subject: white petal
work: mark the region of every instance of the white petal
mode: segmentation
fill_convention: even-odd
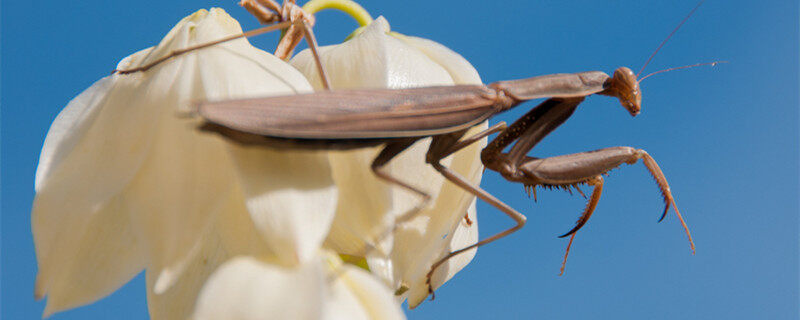
[[[284,268],[270,262],[249,257],[239,257],[227,262],[212,275],[202,290],[195,310],[194,319],[385,319],[404,319],[403,311],[389,289],[372,275],[362,269],[348,265],[342,265],[340,260],[332,253],[318,255],[308,263],[297,268]]]
[[[207,232],[211,219],[223,206],[224,196],[236,181],[236,175],[221,139],[197,131],[198,120],[174,118],[177,111],[189,110],[196,101],[236,98],[311,91],[310,86],[298,72],[280,60],[251,46],[242,38],[221,46],[200,50],[172,59],[145,72],[107,77],[78,97],[60,114],[48,135],[42,153],[36,180],[37,193],[32,214],[32,224],[39,268],[37,296],[61,294],[63,288],[82,286],[82,270],[89,272],[101,264],[93,259],[73,259],[84,254],[96,253],[100,258],[124,244],[129,244],[131,255],[121,255],[119,259],[138,271],[142,267],[141,246],[145,246],[151,270],[158,273],[158,291],[164,291],[175,281],[201,247],[199,243]],[[126,69],[142,65],[176,49],[216,39],[223,35],[242,32],[237,23],[218,8],[209,12],[202,10],[180,22],[157,47],[141,51],[121,61],[117,69]],[[85,287],[95,292],[76,294],[74,299],[54,296],[51,311],[90,301],[103,296],[130,278],[131,269],[114,266],[107,270],[94,270],[104,282]],[[117,234],[97,233],[97,221],[119,226]],[[72,267],[59,270],[66,263]]]
[[[368,246],[379,248],[383,251],[387,251],[391,246],[392,238],[390,234],[379,244],[376,236],[391,227],[395,221],[393,215],[380,213],[389,213],[391,209],[392,194],[382,181],[378,180],[372,171],[364,169],[377,155],[378,150],[373,148],[368,150],[351,152],[331,152],[329,157],[333,173],[333,179],[340,188],[338,204],[336,210],[337,214],[332,224],[330,233],[326,243],[328,247],[339,253],[354,255],[362,255],[365,249],[365,239]]]
[[[157,294],[155,288],[160,276],[159,270],[148,270],[147,274],[148,298],[148,307],[151,319],[188,319],[192,314],[199,294],[203,285],[214,271],[225,262],[238,255],[249,254],[260,256],[267,256],[271,255],[254,226],[251,222],[240,191],[233,189],[227,197],[221,194],[221,198],[227,198],[227,202],[224,208],[212,223],[212,228],[203,236],[204,240],[199,251],[187,264],[187,268],[182,272],[169,289]]]
[[[450,252],[450,240],[444,237],[455,233],[459,224],[463,221],[464,214],[475,200],[474,196],[452,183],[446,183],[443,188],[433,208],[422,213],[427,222],[425,232],[420,235],[419,228],[412,225],[401,225],[395,235],[395,249],[392,256],[395,261],[394,266],[397,271],[402,273],[402,279],[410,289],[409,304],[412,308],[423,301],[428,292],[425,277],[433,263],[445,254]],[[453,155],[449,167],[474,185],[479,186],[483,167],[480,161],[480,150],[487,144],[485,139],[473,144]],[[488,124],[484,123],[469,130],[467,136],[471,135],[486,129]],[[449,274],[444,280],[453,276]],[[467,263],[472,259],[468,259],[463,263]],[[438,287],[434,281],[434,289]]]
[[[331,82],[332,88],[403,88],[436,85],[453,85],[452,79],[445,69],[429,58],[425,54],[402,41],[387,34],[389,26],[384,17],[379,17],[360,34],[339,45],[320,47],[320,57]],[[295,56],[290,63],[305,75],[315,88],[321,88],[321,84],[314,60],[308,50],[304,50]]]
[[[105,217],[97,215],[118,215],[127,214],[123,205],[127,203],[127,199],[118,199],[118,195],[134,176],[144,159],[154,132],[151,119],[147,116],[148,106],[122,103],[134,99],[133,81],[112,76],[106,80],[112,83],[102,99],[103,92],[96,92],[97,98],[84,108],[95,114],[87,118],[79,117],[74,119],[80,121],[67,132],[57,129],[46,139],[49,143],[44,148],[39,174],[40,179],[32,213],[32,226],[39,267],[36,295],[40,297],[50,293],[51,286],[63,286],[76,285],[75,270],[93,267],[94,260],[76,260],[79,264],[86,261],[87,265],[75,265],[73,271],[59,271],[60,266],[73,262],[74,257],[80,254],[113,252],[120,243],[131,243],[130,231],[124,227],[129,218],[116,216]],[[106,294],[131,277],[128,268],[113,268],[104,276],[109,283],[97,286],[98,292],[84,294],[96,299]],[[96,221],[111,221],[120,225],[118,233],[96,235],[98,226]],[[132,262],[129,257],[120,257],[133,265],[141,266],[143,261]],[[131,252],[138,252],[139,247],[131,247]],[[63,301],[60,305],[73,305]],[[142,108],[144,113],[135,111]]]
[[[482,84],[481,79],[476,69],[465,59],[459,54],[441,44],[431,40],[412,36],[400,36],[399,39],[418,49],[448,72],[455,84]]]
[[[113,84],[112,77],[105,77],[95,83],[71,101],[59,114],[51,125],[42,148],[35,178],[35,190],[39,191],[44,180],[48,177],[53,167],[58,165],[72,150],[89,128],[96,116],[102,103]]]
[[[432,264],[438,261],[451,252],[464,248],[478,242],[478,224],[476,215],[475,198],[465,214],[470,218],[472,224],[468,224],[464,218],[460,220],[455,230],[447,235],[445,240],[446,246],[440,248],[437,255],[427,258],[427,261],[420,259],[419,264],[426,267],[423,270],[426,274],[422,276],[418,274],[408,278],[410,284],[406,284],[410,287],[408,293],[409,307],[413,308],[420,304],[429,295],[426,275]],[[438,267],[432,275],[431,284],[434,290],[438,288],[453,277],[458,272],[466,266],[475,256],[477,252],[477,248],[475,248],[460,254],[449,259],[444,263]]]
[[[221,200],[218,195],[224,193],[236,181],[232,163],[220,139],[197,131],[198,122],[174,118],[176,111],[190,109],[192,102],[304,92],[310,91],[310,87],[300,74],[274,56],[250,46],[244,38],[221,45],[200,50],[158,66],[143,75],[143,88],[153,103],[162,106],[158,143],[151,152],[149,165],[143,168],[136,180],[135,197],[146,200],[137,208],[135,220],[144,237],[149,240],[153,269],[162,270],[155,287],[156,293],[166,290],[186,266],[187,261],[196,250],[210,218],[219,208]],[[202,10],[183,20],[141,63],[146,63],[160,52],[167,52],[242,32],[238,23],[220,9],[212,9],[209,13]]]
[[[320,319],[326,292],[327,282],[324,269],[317,259],[298,268],[285,268],[249,257],[239,257],[231,260],[220,267],[207,281],[199,296],[193,319],[198,320],[228,319],[233,320],[266,319]]]
[[[374,275],[381,279],[387,285],[391,288],[396,289],[396,290],[401,288],[401,278],[396,277],[392,259],[388,254],[382,253],[375,250],[367,251],[367,255],[365,258],[369,271]],[[405,299],[404,297],[401,301]]]
[[[299,152],[232,145],[230,149],[236,161],[236,165],[246,199],[246,203],[252,219],[265,241],[285,264],[303,264],[313,257],[327,235],[334,216],[338,192],[333,182],[327,155],[321,152]]]
[[[310,92],[311,87],[302,75],[289,65],[268,53],[251,46],[247,40],[242,38],[192,52],[166,61],[143,73],[136,73],[128,76],[148,78],[146,83],[148,95],[162,99],[162,103],[169,103],[181,112],[193,110],[195,104],[201,101],[219,100]],[[139,66],[154,60],[171,51],[206,42],[242,32],[238,22],[221,10],[216,8],[209,11],[201,10],[181,21],[147,57],[133,66]]]
[[[458,224],[456,229],[448,235],[446,239],[448,244],[440,254],[440,259],[450,252],[462,249],[473,244],[477,243],[479,239],[476,206],[477,199],[473,199],[472,203],[465,214],[470,220],[471,224],[465,219],[461,219]],[[433,287],[437,288],[450,279],[473,259],[477,252],[477,248],[475,248],[460,254],[450,259],[436,270],[433,275],[432,280]]]
[[[208,227],[213,216],[222,209],[226,195],[236,182],[232,163],[227,154],[224,144],[214,136],[196,133],[197,121],[176,118],[169,115],[163,115],[159,121],[158,136],[150,150],[148,158],[125,192],[125,196],[132,199],[129,203],[132,223],[147,246],[150,256],[150,269],[162,270],[164,277],[155,290],[159,292],[169,287],[185,266],[185,261],[196,252],[203,235]]]
[[[386,255],[391,248],[393,235],[385,235],[394,225],[394,218],[403,215],[421,203],[420,197],[404,189],[388,183],[376,177],[370,167],[379,149],[365,149],[330,155],[337,186],[347,197],[340,198],[338,210],[328,243],[333,247],[344,250],[339,252],[363,256],[369,250],[377,250]],[[436,199],[444,182],[444,178],[423,160],[431,139],[422,139],[389,162],[384,170],[394,177],[408,182]],[[449,160],[444,160],[444,164],[449,164]]]
[[[84,230],[73,230],[72,237],[59,244],[46,261],[58,261],[59,263],[41,263],[36,282],[36,296],[41,297],[47,294],[48,298],[43,317],[47,317],[53,313],[93,302],[114,291],[139,273],[145,266],[146,254],[130,227],[130,223],[126,210],[121,210],[123,199],[116,197],[90,220],[85,222]]]
[[[35,191],[39,191],[54,169],[60,165],[63,160],[69,156],[75,147],[87,133],[94,124],[100,111],[104,109],[111,92],[116,87],[125,87],[117,90],[129,90],[136,84],[129,81],[120,81],[118,77],[108,76],[99,80],[68,103],[66,107],[60,112],[49,128],[40,156],[35,178]],[[128,56],[120,61],[117,68],[122,69],[129,67],[133,61],[141,60],[153,48],[148,48]]]
[[[335,278],[329,290],[329,294],[325,302],[324,319],[406,319],[399,304],[388,287],[369,273],[360,268],[349,265],[344,265],[332,270],[331,276]]]

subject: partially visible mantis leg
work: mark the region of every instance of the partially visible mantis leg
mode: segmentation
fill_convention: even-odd
[[[275,55],[283,60],[288,57],[301,40],[305,36],[316,62],[325,89],[330,89],[329,80],[322,66],[318,55],[316,41],[311,27],[314,21],[313,15],[307,14],[292,1],[286,1],[282,7],[270,0],[247,0],[239,2],[242,6],[257,18],[261,23],[266,24],[281,21],[280,23],[227,37],[221,39],[176,50],[145,65],[134,68],[113,71],[112,73],[126,74],[137,72],[143,72],[171,58],[193,51],[237,39],[250,37],[280,29],[288,29],[276,48]]]
[[[436,269],[452,257],[469,250],[489,243],[504,237],[520,229],[525,225],[526,217],[479,187],[474,185],[457,173],[446,167],[441,164],[440,160],[450,154],[469,145],[465,143],[453,143],[444,148],[437,148],[437,146],[444,145],[440,141],[446,140],[449,136],[436,136],[431,144],[432,146],[427,156],[427,162],[429,163],[448,180],[461,188],[493,206],[515,220],[516,225],[512,227],[464,248],[451,252],[433,264],[426,277],[429,292],[434,299],[431,278]],[[501,123],[471,137],[462,140],[474,143],[492,132],[498,131],[506,125]],[[460,146],[457,148],[450,148],[453,146]],[[442,149],[444,152],[436,152]]]
[[[415,194],[419,195],[422,199],[418,205],[396,218],[394,227],[380,234],[377,241],[379,241],[395,230],[398,225],[411,220],[424,208],[428,205],[431,197],[428,193],[397,178],[384,171],[386,165],[391,160],[418,140],[420,138],[409,138],[387,143],[383,149],[373,161],[371,167],[374,174],[381,179],[387,182],[398,186]]]
[[[402,215],[396,220],[397,224],[409,221],[423,208],[426,206],[431,197],[427,193],[396,178],[383,171],[383,167],[393,158],[416,142],[419,138],[410,138],[388,143],[377,157],[373,160],[372,169],[375,175],[388,182],[394,184],[419,195],[423,198],[422,202],[412,210]],[[506,122],[501,122],[464,140],[452,144],[448,143],[442,144],[440,139],[435,138],[431,143],[431,149],[428,153],[428,157],[437,146],[446,146],[437,161],[491,134],[504,130],[506,127]],[[447,136],[451,138],[458,139],[464,133],[462,132]]]
[[[283,21],[294,22],[284,32],[281,39],[276,48],[274,55],[283,60],[287,60],[301,40],[305,37],[316,63],[324,89],[330,90],[330,82],[324,70],[319,57],[317,43],[312,29],[315,19],[313,15],[304,11],[294,0],[285,0],[282,6],[276,2],[271,0],[243,0],[239,3],[258,19],[262,23],[273,23],[277,21]]]
[[[488,136],[495,133],[500,132],[508,128],[506,122],[500,122],[482,131],[465,139],[459,141],[445,150],[441,156],[441,158],[447,157],[451,154]],[[469,217],[468,214],[464,214],[464,219],[467,224],[471,226],[473,222]]]
[[[121,70],[115,70],[111,73],[127,74],[137,72],[143,72],[171,58],[196,50],[212,46],[218,44],[237,39],[250,37],[273,31],[291,26],[294,22],[288,21],[280,23],[270,26],[264,27],[239,34],[228,36],[214,41],[196,45],[181,49],[175,50],[166,55],[151,62],[145,65],[134,68]]]
[[[260,24],[271,24],[280,21],[282,17],[281,10],[281,5],[274,1],[270,0],[240,0],[239,5],[244,8],[250,13],[257,18]]]
[[[397,226],[413,219],[422,209],[426,207],[431,199],[431,196],[425,192],[413,186],[390,175],[383,170],[385,165],[391,160],[418,140],[418,137],[389,142],[374,160],[371,167],[375,175],[383,180],[401,187],[419,195],[423,199],[418,205],[396,218],[394,227],[379,235],[378,242],[396,230]],[[506,126],[505,122],[501,122],[462,141],[455,141],[462,136],[465,131],[452,134],[446,137],[453,139],[454,142],[450,142],[442,143],[442,139],[435,138],[431,143],[431,149],[428,153],[428,157],[437,147],[444,147],[440,157],[435,161],[437,161],[456,151],[465,147],[491,134],[504,130]],[[470,225],[472,223],[465,214],[465,218]],[[456,145],[458,148],[451,148]]]
[[[323,67],[319,54],[316,39],[311,26],[307,23],[303,22],[302,25],[305,36],[306,41],[310,49],[315,60],[322,84],[324,89],[329,90],[331,89],[330,82],[328,76]]]
[[[457,151],[462,149],[492,134],[506,130],[508,126],[507,126],[506,122],[502,121],[472,136],[460,140],[446,149],[443,153],[438,155],[441,159],[446,157]]]

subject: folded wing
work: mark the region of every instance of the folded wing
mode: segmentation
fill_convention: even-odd
[[[460,85],[453,86],[428,87],[405,89],[370,89],[325,91],[307,94],[203,103],[198,108],[200,115],[212,123],[243,132],[265,136],[288,138],[321,139],[384,138],[436,135],[464,129],[483,121],[493,114],[495,92],[481,85]]]

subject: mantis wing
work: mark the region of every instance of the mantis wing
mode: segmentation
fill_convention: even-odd
[[[426,136],[447,133],[470,127],[485,120],[496,112],[494,105],[495,92],[482,85],[460,85],[453,86],[426,87],[406,89],[370,89],[325,91],[307,94],[203,103],[198,107],[199,114],[209,122],[239,131],[257,135],[286,138],[327,139],[388,138]]]

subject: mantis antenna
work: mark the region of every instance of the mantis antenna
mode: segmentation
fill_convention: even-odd
[[[701,0],[689,13],[672,31],[660,44],[656,49],[650,56],[642,67],[636,75],[637,79],[639,76],[651,61],[653,58],[667,42],[681,27],[694,13],[706,0]]]
[[[700,63],[689,65],[669,68],[653,72],[639,79],[637,82],[641,83],[643,80],[651,76],[661,73],[677,70],[690,68],[702,66],[707,65],[713,67],[717,64],[722,63],[728,63],[728,61],[716,61],[712,62]]]

